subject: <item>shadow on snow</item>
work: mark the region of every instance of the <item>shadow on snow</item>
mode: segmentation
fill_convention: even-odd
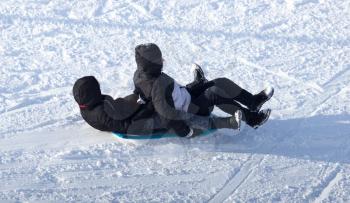
[[[221,130],[208,137],[197,138],[189,140],[183,139],[175,139],[153,140],[147,141],[147,145],[155,147],[154,155],[157,154],[158,149],[168,154],[172,151],[176,153],[182,152],[178,149],[174,150],[170,148],[170,152],[166,152],[169,146],[163,146],[173,144],[183,146],[184,153],[192,153],[195,148],[201,151],[210,152],[245,153],[252,154],[273,155],[306,160],[331,162],[350,163],[350,115],[344,114],[331,116],[319,115],[314,117],[283,120],[271,120],[263,126],[257,130],[246,127],[238,134],[234,135],[234,131],[226,130]]]

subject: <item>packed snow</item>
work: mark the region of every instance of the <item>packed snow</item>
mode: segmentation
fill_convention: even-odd
[[[120,1],[106,0],[0,0],[0,201],[36,202],[40,201],[71,202],[291,202],[350,202],[350,0],[259,0],[249,1],[215,0],[211,1],[195,0],[124,0]],[[134,47],[139,43],[155,42],[161,47],[165,60],[164,71],[175,78],[179,83],[186,84],[192,80],[191,66],[193,62],[201,64],[208,78],[227,77],[255,94],[267,86],[274,86],[276,95],[263,107],[273,109],[270,121],[256,131],[245,126],[241,132],[221,130],[210,136],[191,139],[170,138],[161,140],[139,141],[127,141],[93,129],[83,121],[71,93],[74,80],[86,75],[93,75],[100,81],[103,93],[118,97],[128,95],[133,89],[132,75],[136,68],[134,60]],[[224,115],[216,109],[215,114]]]

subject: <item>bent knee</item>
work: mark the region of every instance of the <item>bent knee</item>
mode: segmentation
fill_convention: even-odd
[[[227,84],[232,84],[233,82],[229,79],[225,77],[220,77],[222,78],[217,78],[213,80],[215,84],[215,86],[219,87],[223,87],[229,85]]]

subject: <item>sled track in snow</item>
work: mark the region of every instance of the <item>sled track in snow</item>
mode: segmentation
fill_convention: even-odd
[[[327,93],[326,95],[317,100],[316,99],[317,104],[312,112],[308,113],[311,115],[315,115],[322,105],[326,103],[329,100],[335,97],[341,93],[348,88],[350,87],[346,86],[349,84],[350,79],[350,68],[346,68],[346,69],[341,71],[329,80],[323,85]]]
[[[342,177],[342,174],[340,173],[340,169],[337,165],[337,168],[333,171],[332,172],[326,179],[324,184],[325,186],[320,193],[316,198],[314,201],[316,203],[320,203],[328,197],[333,187],[339,182]]]
[[[323,84],[322,88],[324,89],[324,94],[315,99],[311,96],[312,97],[305,99],[310,102],[308,102],[302,106],[301,107],[299,112],[296,113],[303,113],[309,115],[309,114],[314,115],[319,108],[320,105],[322,105],[330,99],[342,92],[343,89],[346,88],[349,83],[350,79],[350,68],[346,68],[345,70],[340,71],[340,73],[338,73],[333,77]]]
[[[312,189],[313,191],[305,196],[306,203],[307,202],[312,202],[319,203],[326,199],[329,195],[332,189],[339,181],[342,177],[340,165],[336,165],[335,167],[328,172],[328,170],[330,166],[323,168],[321,175],[322,176],[320,183],[313,187]]]
[[[323,92],[324,91],[322,87],[321,87],[315,83],[309,82],[305,82],[301,80],[287,74],[283,72],[277,72],[268,69],[264,67],[249,61],[243,58],[239,58],[241,57],[237,58],[238,61],[243,64],[263,71],[281,78],[284,79],[286,79],[295,83],[299,83],[306,87],[308,87],[312,89],[317,93]]]
[[[221,190],[208,200],[209,203],[214,203],[223,202],[227,199],[233,194],[237,191],[237,190],[249,177],[255,168],[259,167],[263,161],[264,157],[260,157],[260,158],[253,155],[252,155],[249,160],[246,161],[240,168],[238,172],[234,174],[232,178],[226,182],[224,186],[220,189]]]

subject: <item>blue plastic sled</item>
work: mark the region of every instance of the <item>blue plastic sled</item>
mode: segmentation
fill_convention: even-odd
[[[112,134],[118,138],[126,139],[137,140],[157,139],[168,138],[172,138],[179,137],[175,134],[167,133],[154,134],[150,135],[135,135],[123,134],[115,132]],[[201,137],[209,135],[216,131],[215,129],[211,129],[213,130],[209,130],[205,131],[200,135],[199,136]]]

